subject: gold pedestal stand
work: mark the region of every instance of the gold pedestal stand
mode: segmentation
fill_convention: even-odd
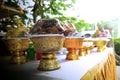
[[[106,46],[97,46],[97,52],[101,52],[105,50],[106,48]]]
[[[82,56],[86,56],[87,54],[91,54],[92,52],[93,47],[94,49],[94,41],[90,38],[85,38],[83,42],[83,44],[81,48],[79,48],[79,55]]]
[[[38,70],[48,71],[55,70],[60,68],[59,62],[56,57],[56,53],[57,55],[56,51],[58,51],[62,49],[63,48],[64,38],[65,40],[64,36],[58,34],[54,34],[50,35],[52,34],[48,34],[44,35],[46,34],[42,35],[43,34],[39,35],[33,35],[31,38],[32,43],[33,41],[35,51],[38,51],[42,53],[40,62],[38,68]]]
[[[27,62],[27,56],[22,52],[17,51],[17,52],[13,52],[13,54],[15,53],[15,55],[10,56],[12,57],[11,58],[10,62],[13,63],[18,64],[22,64]]]
[[[86,56],[87,55],[86,48],[87,47],[81,47],[79,50],[79,56]]]
[[[91,54],[92,52],[93,46],[87,46],[86,49],[87,54]]]
[[[8,50],[10,51],[12,55],[11,58],[10,62],[16,64],[20,64],[28,62],[27,61],[27,56],[25,55],[25,51],[28,49],[29,45],[29,43],[30,39],[26,39],[16,38],[11,38],[9,39],[4,39],[4,41]]]
[[[106,46],[108,42],[107,40],[97,40],[99,41],[95,41],[94,43],[97,47],[97,51],[100,52],[104,51],[106,48]]]
[[[38,68],[38,70],[42,70],[46,71],[59,69],[60,67],[59,62],[56,57],[56,53],[54,52],[50,52],[52,53],[42,53],[42,59],[40,61]]]
[[[91,54],[92,52],[92,48],[94,47],[90,46],[86,46],[79,49],[79,56],[86,56],[87,54]]]
[[[66,54],[66,59],[69,60],[78,60],[79,58],[79,54],[77,52],[78,49],[82,47],[84,38],[66,38],[64,42],[64,47],[67,48],[68,52],[67,56]]]
[[[77,49],[73,48],[68,48],[68,54],[66,56],[66,60],[78,60],[79,58],[78,54],[76,52]]]

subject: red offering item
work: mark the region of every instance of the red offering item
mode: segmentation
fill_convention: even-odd
[[[41,58],[41,53],[40,52],[36,52],[36,60],[40,60]]]

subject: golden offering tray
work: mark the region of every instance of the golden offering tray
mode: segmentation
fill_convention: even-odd
[[[100,52],[104,51],[106,48],[107,42],[108,44],[109,39],[105,38],[88,38],[84,39],[84,42],[93,42],[93,45],[97,47],[97,51]]]
[[[68,37],[66,39],[65,37],[64,46],[66,49],[67,47],[68,53],[66,57],[67,60],[78,60],[79,54],[77,52],[78,49],[83,47],[82,44],[83,46],[83,42],[84,38]]]
[[[64,40],[64,36],[57,34],[41,34],[39,35],[32,35],[31,38],[30,38],[34,45],[34,47],[35,51],[39,51],[41,54],[41,58],[38,68],[38,70],[42,70],[46,71],[59,69],[60,67],[59,62],[56,57],[56,51],[58,51],[62,49],[63,47]]]
[[[83,44],[81,48],[79,48],[79,56],[86,56],[87,54],[91,54],[92,52],[92,50],[94,46],[92,41],[85,41],[85,40],[84,38]]]
[[[29,45],[30,39],[25,37],[18,37],[14,38],[3,38],[3,40],[5,43],[7,48],[10,52],[12,54],[11,61],[9,62],[17,64],[26,63],[27,61],[27,57],[25,53],[25,51],[26,53],[29,47]]]

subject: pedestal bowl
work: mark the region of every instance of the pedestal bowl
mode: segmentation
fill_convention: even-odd
[[[95,41],[94,40],[94,45],[97,46],[97,51],[100,52],[104,51],[106,48],[106,46],[109,40],[107,39],[99,39]]]
[[[32,35],[31,38],[30,38],[34,45],[35,52],[36,50],[38,53],[38,50],[41,54],[41,58],[38,68],[38,70],[43,70],[45,71],[48,70],[46,71],[51,70],[55,70],[60,68],[59,62],[56,57],[56,51],[58,51],[62,49],[63,47],[64,40],[64,36],[57,34],[50,34],[52,35],[48,34],[42,34],[44,35],[40,34],[42,35]]]
[[[29,38],[25,38],[17,37],[15,38],[4,38],[3,40],[5,43],[7,48],[10,52],[12,56],[11,55],[11,59],[10,62],[13,63],[17,64],[26,63],[27,61],[27,56],[25,55],[25,51],[26,53],[29,47],[30,38],[29,40]]]
[[[83,47],[83,42],[84,38],[69,38],[69,37],[65,39],[64,43],[64,47],[67,48],[68,52],[67,56],[66,57],[67,60],[77,60],[79,56],[79,54],[77,52],[78,49]]]
[[[88,38],[88,39],[85,38],[83,42],[83,47],[78,50],[80,50],[79,54],[80,56],[84,56],[88,54],[91,54],[92,52],[93,47],[94,49],[94,45],[92,40]]]

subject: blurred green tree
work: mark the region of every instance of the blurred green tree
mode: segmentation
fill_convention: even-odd
[[[26,21],[27,20],[27,24],[29,24],[33,22],[33,23],[36,23],[38,17],[41,19],[45,18],[45,19],[51,19],[51,18],[58,19],[59,21],[61,21],[61,22],[66,22],[66,21],[71,23],[76,26],[75,26],[78,31],[78,32],[81,32],[82,30],[88,30],[94,27],[94,26],[93,24],[86,23],[84,20],[81,20],[78,17],[75,17],[73,16],[73,17],[67,17],[67,15],[64,14],[65,11],[67,11],[68,9],[73,9],[74,8],[74,4],[75,4],[76,0],[33,0],[33,3],[34,3],[33,5],[28,5],[29,4],[29,1],[28,0],[7,0],[8,3],[9,3],[9,1],[11,1],[13,3],[14,3],[12,6],[14,6],[14,4],[17,4],[20,5],[21,4],[25,6],[28,5],[26,8],[24,8],[24,14],[23,15],[19,15],[25,24]],[[31,8],[31,12],[33,13],[31,14],[33,18],[31,18],[26,15],[28,14],[28,8]],[[70,14],[72,14],[71,12]]]

